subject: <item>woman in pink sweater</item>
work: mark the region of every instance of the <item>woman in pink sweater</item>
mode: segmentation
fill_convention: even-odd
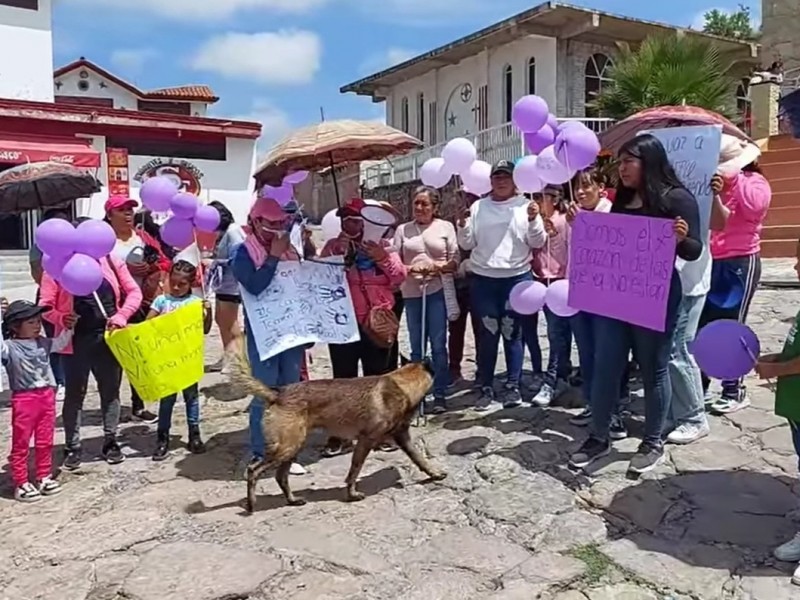
[[[723,135],[718,175],[711,181],[714,192],[718,194],[727,213],[727,223],[722,231],[711,231],[710,245],[713,262],[710,289],[704,306],[699,328],[717,319],[735,319],[744,324],[761,275],[761,261],[760,254],[761,232],[771,200],[771,187],[756,163],[760,153],[758,146],[727,135]],[[722,381],[722,395],[711,406],[713,412],[724,414],[737,411],[749,405],[741,380]],[[704,374],[703,381],[704,390],[708,398],[709,380]]]

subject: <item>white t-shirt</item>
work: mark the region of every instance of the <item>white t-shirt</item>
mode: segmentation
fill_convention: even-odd
[[[681,281],[684,296],[694,297],[706,295],[710,289],[712,262],[710,251],[710,232],[704,243],[702,252],[699,258],[695,261],[688,262],[680,258],[676,258],[676,265]]]
[[[139,235],[135,233],[126,241],[118,239],[112,252],[113,256],[125,263],[142,263],[144,260],[144,250],[145,244]],[[144,279],[134,277],[138,285],[141,286]]]

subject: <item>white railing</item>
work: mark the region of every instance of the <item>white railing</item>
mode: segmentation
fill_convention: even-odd
[[[412,153],[383,161],[365,168],[362,176],[364,185],[368,189],[398,183],[413,181],[418,178],[418,170],[425,161],[432,157],[439,156],[446,142],[443,142]],[[465,136],[473,142],[478,151],[478,157],[486,162],[493,163],[503,159],[515,160],[525,154],[522,137],[518,129],[511,122],[480,131],[474,134]],[[558,121],[580,121],[598,134],[614,124],[614,119],[597,118],[593,119],[575,119],[565,118]]]

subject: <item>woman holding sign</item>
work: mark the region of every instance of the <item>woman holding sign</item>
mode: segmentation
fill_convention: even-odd
[[[649,472],[663,460],[662,434],[669,409],[672,393],[668,369],[672,346],[672,337],[682,296],[681,280],[673,262],[667,298],[665,331],[657,331],[609,317],[597,316],[594,324],[596,339],[601,340],[602,348],[595,356],[592,390],[592,430],[589,438],[571,458],[571,465],[581,468],[610,453],[609,429],[619,394],[619,384],[627,365],[629,353],[633,349],[641,370],[645,394],[645,435],[640,447],[630,462],[629,470],[635,473]],[[624,214],[671,220],[677,256],[686,261],[695,261],[700,257],[703,245],[700,239],[698,206],[694,197],[680,182],[660,141],[646,133],[631,140],[620,149],[619,185],[612,213]],[[636,240],[639,244],[672,242],[664,240]]]

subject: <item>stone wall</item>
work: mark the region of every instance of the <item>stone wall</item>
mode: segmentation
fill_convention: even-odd
[[[557,97],[558,101],[557,114],[577,118],[585,117],[585,74],[587,62],[593,54],[604,54],[613,60],[617,53],[616,47],[612,45],[593,44],[571,40],[559,40],[557,48]]]
[[[388,202],[401,214],[401,222],[411,221],[412,205],[412,194],[415,188],[421,185],[421,181],[417,180],[409,182],[393,184],[370,189],[365,196],[370,199]],[[454,218],[457,212],[457,188],[452,181],[446,187],[441,189],[442,203],[439,216],[446,219]]]

